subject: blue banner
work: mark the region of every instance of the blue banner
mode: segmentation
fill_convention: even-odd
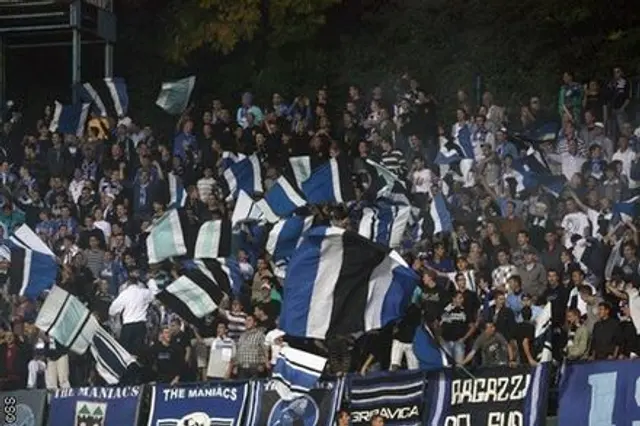
[[[488,426],[540,426],[545,425],[548,390],[549,366],[547,362],[534,368],[524,366],[515,368],[500,367],[475,370],[473,378],[458,371],[448,371],[437,374],[428,380],[425,412],[428,420],[424,423],[430,426]],[[560,423],[562,425],[583,425],[578,422]]]
[[[153,386],[148,426],[183,426],[188,425],[241,426],[245,424],[243,418],[246,405],[250,397],[250,382],[228,382],[218,381],[205,383],[183,384],[172,386],[163,384]]]
[[[640,363],[636,360],[628,361],[607,361],[573,364],[566,365],[563,371],[559,390],[558,425],[571,424],[587,426],[631,426],[640,423]]]
[[[255,382],[252,402],[250,406],[246,426],[334,426],[335,418],[341,403],[344,385],[342,379],[334,382],[322,382],[307,395],[290,401],[282,400],[270,382]]]
[[[369,425],[371,417],[375,415],[381,415],[385,420],[385,425],[394,426],[422,426],[422,410],[424,403],[424,394],[425,374],[420,371],[398,371],[391,373],[375,373],[363,377],[359,375],[350,375],[348,383],[348,405],[350,409],[352,426]]]
[[[124,426],[138,426],[138,418],[139,404],[143,388],[142,386],[127,386],[123,387],[108,387],[57,389],[51,393],[48,426],[77,425]]]

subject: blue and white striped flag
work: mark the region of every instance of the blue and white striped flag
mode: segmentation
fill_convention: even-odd
[[[440,193],[436,193],[433,198],[430,205],[430,213],[434,226],[434,234],[441,232],[453,232],[453,223],[452,218],[443,195]]]
[[[100,326],[89,310],[79,299],[57,286],[53,286],[39,312],[36,322],[36,326],[63,346],[78,354],[84,354],[89,348],[97,331]]]
[[[241,189],[235,203],[234,209],[232,216],[231,223],[233,227],[240,223],[261,221],[265,216],[264,212],[257,202],[254,201],[247,193],[242,190]]]
[[[471,131],[469,125],[464,125],[459,129],[458,133],[454,139],[454,143],[460,151],[462,158],[474,159],[474,153],[473,146],[471,142]]]
[[[185,240],[179,212],[175,209],[172,209],[167,212],[155,223],[154,223],[146,240],[148,259],[149,264],[154,264],[159,263],[169,258],[180,256],[187,254],[187,248]]]
[[[223,151],[222,155],[221,170],[225,170],[233,164],[238,163],[248,157],[242,153],[237,153],[229,151]]]
[[[355,232],[335,227],[317,226],[308,231],[289,262],[284,285],[285,289],[279,327],[289,336],[324,339],[327,334],[348,334],[379,329],[403,316],[418,282],[419,278],[398,253],[366,239]]]
[[[383,203],[378,203],[377,206],[364,208],[362,217],[359,226],[359,234],[366,238],[376,242],[393,248],[397,248],[401,245],[404,234],[410,219],[412,207],[408,206],[400,206]]]
[[[291,168],[291,173],[294,180],[298,188],[302,190],[302,183],[306,181],[311,175],[312,171],[311,160],[310,156],[295,156],[289,158],[289,164]]]
[[[174,115],[178,115],[183,113],[189,105],[189,101],[196,82],[196,76],[191,76],[180,80],[162,83],[161,90],[156,101],[156,105],[168,113]]]
[[[187,199],[187,192],[186,192],[181,178],[177,176],[173,172],[169,172],[167,177],[169,188],[169,202],[168,209],[184,207],[186,203]]]
[[[81,101],[90,104],[92,112],[99,116],[105,117],[110,116],[116,118],[123,118],[128,113],[129,100],[126,82],[123,78],[106,78],[101,81],[93,83],[88,82],[83,83],[77,86],[79,91]]]
[[[348,169],[348,165],[342,161],[332,158],[326,163],[322,165],[313,171],[308,179],[302,183],[302,190],[309,204],[337,203],[338,204],[345,203],[355,198],[352,180]]]
[[[314,216],[302,217],[295,216],[287,219],[283,219],[274,224],[268,235],[264,250],[271,255],[271,259],[275,267],[276,275],[283,277],[286,270],[286,265],[302,240],[302,236],[313,226]]]
[[[9,244],[11,253],[11,267],[9,271],[10,283],[9,293],[24,296],[31,300],[35,300],[45,291],[50,289],[55,283],[59,267],[56,258],[20,245],[18,241],[12,237]]]
[[[85,127],[89,112],[90,104],[86,103],[82,104],[64,105],[57,101],[55,103],[53,116],[48,130],[53,133],[72,134],[81,137],[84,133]]]
[[[277,222],[281,218],[290,216],[297,209],[306,205],[307,203],[302,194],[290,183],[286,177],[281,176],[267,192],[262,200],[258,201],[257,204],[264,214],[267,221],[271,223]]]
[[[281,349],[270,379],[276,383],[275,388],[278,393],[283,400],[289,401],[308,393],[315,387],[319,380],[325,367],[327,359],[304,351],[287,346]]]
[[[135,358],[118,343],[115,338],[108,333],[105,329],[99,326],[96,331],[93,337],[90,348],[91,353],[96,363],[96,370],[108,385],[113,385],[118,384],[126,374],[129,367],[135,363]]]
[[[240,189],[244,191],[250,196],[263,192],[261,169],[259,161],[255,154],[231,165],[222,173],[227,183],[229,193],[227,199],[229,201],[238,197]]]

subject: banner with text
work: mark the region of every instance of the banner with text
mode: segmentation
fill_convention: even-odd
[[[566,365],[563,370],[559,390],[558,425],[571,424],[589,426],[630,426],[640,423],[640,364],[636,359],[627,361],[606,361],[571,364]]]
[[[443,372],[433,376],[429,375],[425,410],[428,414],[427,425],[432,426],[543,426],[545,422],[550,365],[542,364],[534,368],[528,367],[509,368],[505,366],[474,371],[475,377],[462,376],[461,372]]]
[[[218,382],[184,384],[173,386],[163,384],[152,386],[151,402],[148,426],[179,426],[192,425],[241,426],[245,424],[243,418],[246,405],[250,398],[250,389],[252,385],[248,382]]]
[[[124,387],[92,387],[61,389],[57,389],[51,393],[48,426],[76,425],[125,426],[137,426],[139,409],[143,386],[126,386]]]
[[[2,404],[2,420],[0,420],[0,425],[5,426],[14,426],[18,425],[27,426],[41,426],[43,422],[47,396],[46,390],[19,390],[10,392],[0,392],[0,404]]]
[[[282,426],[286,425],[299,426],[334,426],[335,417],[341,403],[344,385],[344,380],[339,380],[321,383],[308,394],[290,401],[282,400],[271,383],[263,381],[254,383],[255,386],[252,401],[250,405],[246,425],[251,426]]]
[[[422,426],[422,414],[424,403],[424,394],[425,374],[420,371],[400,371],[391,373],[378,373],[370,374],[365,377],[358,375],[349,376],[347,389],[348,405],[351,415],[352,426],[369,425],[371,417],[375,415],[381,415],[385,420],[385,425],[394,426]]]

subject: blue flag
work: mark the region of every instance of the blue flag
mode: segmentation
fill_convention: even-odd
[[[418,359],[420,365],[420,369],[424,371],[430,371],[439,370],[450,366],[449,357],[437,341],[432,331],[426,325],[422,325],[417,328],[414,336],[413,347],[414,353]]]
[[[85,126],[88,116],[90,104],[86,103],[82,104],[64,105],[57,101],[56,100],[53,116],[48,130],[53,133],[72,134],[81,137],[84,133]]]
[[[250,399],[250,382],[221,381],[200,383],[182,384],[175,386],[160,384],[152,386],[151,403],[148,426],[197,426],[201,425],[240,426],[245,426],[245,407]]]
[[[134,425],[138,424],[138,417],[139,407],[143,386],[128,386],[124,387],[92,387],[60,389],[55,389],[51,394],[48,426],[73,425],[90,425],[113,426]]]

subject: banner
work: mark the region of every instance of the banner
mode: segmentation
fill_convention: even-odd
[[[10,392],[0,392],[0,399],[2,406],[2,417],[0,421],[0,425],[5,426],[42,426],[47,396],[46,390],[19,390]]]
[[[348,385],[348,404],[351,415],[352,426],[369,425],[371,417],[375,415],[380,415],[385,418],[385,425],[422,426],[422,409],[424,405],[424,394],[425,374],[420,371],[399,371],[392,373],[375,373],[362,377],[358,375],[350,375]]]
[[[97,425],[102,426],[138,426],[139,404],[143,390],[143,386],[128,386],[124,387],[108,387],[57,389],[51,393],[48,426],[78,426],[82,425],[91,426]]]
[[[558,425],[571,424],[589,426],[631,426],[640,423],[640,365],[636,359],[628,361],[606,361],[572,364],[566,365],[562,373],[559,390]]]
[[[507,366],[474,371],[475,379],[464,376],[459,372],[443,372],[436,375],[437,379],[428,381],[425,411],[428,413],[428,420],[425,424],[432,426],[543,426],[545,422],[547,401],[547,390],[550,366],[546,363],[533,368],[527,367],[508,368]],[[570,422],[566,425],[583,425],[579,422]]]
[[[320,383],[317,388],[311,390],[310,394],[290,401],[281,400],[272,383],[262,381],[254,383],[255,387],[251,404],[248,413],[247,426],[334,426],[335,418],[341,403],[344,385],[343,379],[338,381],[324,382]]]
[[[243,417],[246,404],[250,397],[250,382],[214,382],[183,384],[172,386],[164,384],[153,386],[148,426],[182,426],[189,425],[244,426]]]

